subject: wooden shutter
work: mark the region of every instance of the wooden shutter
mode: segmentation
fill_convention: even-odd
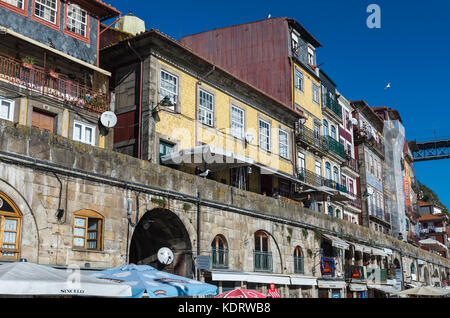
[[[40,129],[43,130],[49,131],[50,133],[54,133],[54,116],[47,114],[37,110],[33,110],[32,119],[32,126]]]

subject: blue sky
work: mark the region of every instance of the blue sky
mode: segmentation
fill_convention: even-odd
[[[449,120],[450,116],[450,99],[447,95],[449,82],[447,75],[450,71],[450,23],[447,16],[450,11],[450,1],[442,0],[412,1],[400,0],[355,0],[337,1],[333,0],[305,1],[266,0],[252,1],[241,0],[215,1],[183,1],[173,0],[168,2],[133,0],[109,0],[108,2],[125,14],[131,12],[146,21],[146,29],[154,28],[178,40],[182,36],[216,28],[263,19],[270,13],[272,17],[285,16],[295,18],[324,45],[317,51],[317,61],[332,79],[337,83],[339,91],[349,100],[365,99],[370,106],[387,106],[399,110],[405,127],[407,140],[432,140],[434,136],[450,138]],[[450,208],[450,193],[447,189],[450,179],[450,159],[419,163],[415,164],[417,178],[438,194],[442,202]],[[366,8],[371,4],[378,4],[381,10],[381,29],[369,29],[365,23],[369,15]],[[393,87],[385,92],[384,87],[391,81]]]

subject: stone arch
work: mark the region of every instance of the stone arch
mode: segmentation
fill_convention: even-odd
[[[426,285],[430,285],[430,277],[428,268],[425,264],[423,271],[423,273],[424,281]]]
[[[30,262],[39,263],[39,253],[42,239],[40,231],[47,229],[47,214],[41,203],[37,203],[38,208],[33,211],[27,199],[20,192],[4,179],[0,179],[0,191],[12,201],[16,205],[22,216],[22,229],[28,229],[25,231],[21,230],[20,237],[20,258],[25,258]],[[30,195],[32,195],[31,191]]]
[[[156,208],[146,212],[140,219],[134,230],[129,248],[129,262],[137,264],[146,264],[154,267],[160,270],[168,271],[181,276],[189,277],[193,277],[193,266],[194,252],[192,248],[192,242],[188,231],[183,222],[178,215],[167,209],[161,208]],[[174,259],[172,263],[168,265],[161,264],[157,258],[157,252],[161,247],[166,247],[172,250],[174,254]]]

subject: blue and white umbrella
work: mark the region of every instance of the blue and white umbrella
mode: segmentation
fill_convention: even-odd
[[[216,295],[218,290],[216,286],[198,281],[157,270],[151,266],[145,265],[136,265],[132,264],[113,268],[90,274],[90,276],[128,285],[132,287],[132,298],[141,298],[146,291],[150,298],[176,297],[183,296]]]

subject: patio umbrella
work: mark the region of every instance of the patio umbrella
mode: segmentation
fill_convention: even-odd
[[[254,290],[240,289],[241,288],[226,292],[216,296],[215,298],[266,298],[268,297],[264,294]]]
[[[396,295],[406,295],[425,296],[433,296],[440,297],[445,296],[450,294],[450,290],[443,289],[430,286],[422,286],[410,289],[409,289],[399,292],[396,293]]]
[[[131,286],[132,290],[132,298],[141,298],[146,291],[150,298],[174,297],[183,296],[217,295],[217,287],[213,285],[157,270],[151,266],[145,265],[137,265],[131,264],[109,269],[91,274],[90,276],[115,282]]]
[[[0,295],[42,295],[87,296],[110,297],[126,297],[131,296],[131,288],[120,284],[99,280],[77,272],[57,269],[48,266],[35,264],[26,262],[14,262],[16,263],[5,264],[0,266]]]

